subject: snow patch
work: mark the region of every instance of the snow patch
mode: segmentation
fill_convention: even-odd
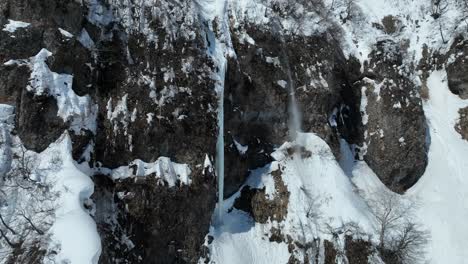
[[[96,129],[96,118],[97,106],[92,104],[92,100],[88,95],[84,96],[79,96],[72,90],[73,79],[73,75],[55,73],[50,70],[46,62],[47,58],[53,54],[46,49],[42,49],[37,55],[29,59],[29,66],[32,70],[29,82],[26,88],[28,91],[33,93],[37,96],[49,95],[54,97],[58,107],[58,111],[57,115],[61,117],[65,122],[70,122],[70,126],[77,134],[83,129],[87,129],[95,133]]]
[[[239,154],[244,155],[245,155],[248,150],[248,145],[245,146],[241,144],[237,141],[234,138],[233,141],[237,150],[238,150]]]
[[[30,23],[28,23],[20,21],[16,21],[9,19],[8,18],[8,23],[4,25],[4,27],[2,30],[7,32],[14,33],[17,29],[22,28],[26,28],[30,26]]]
[[[73,38],[74,36],[74,35],[67,31],[61,28],[59,28],[59,31],[64,37],[69,38]]]
[[[178,183],[186,185],[190,185],[192,181],[190,176],[191,172],[190,168],[188,164],[181,164],[174,162],[172,162],[170,158],[166,157],[159,157],[156,161],[151,163],[147,163],[143,161],[138,159],[133,161],[127,166],[122,166],[111,171],[110,172],[110,176],[115,180],[119,179],[123,179],[131,177],[145,177],[154,174],[156,178],[162,180],[161,184],[167,183],[169,187],[175,187]]]

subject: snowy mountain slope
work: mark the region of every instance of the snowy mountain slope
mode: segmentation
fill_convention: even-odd
[[[210,234],[213,238],[213,242],[209,245],[212,263],[278,263],[287,263],[291,256],[300,261],[313,261],[323,246],[323,243],[316,247],[307,248],[302,252],[294,247],[292,241],[302,242],[304,246],[308,243],[322,239],[334,240],[332,234],[325,228],[329,225],[335,227],[354,221],[359,224],[364,232],[371,232],[373,221],[367,210],[367,206],[362,199],[353,189],[352,183],[339,166],[326,143],[314,134],[300,134],[294,142],[284,144],[271,155],[277,160],[266,167],[254,170],[245,185],[259,189],[266,188],[266,196],[272,199],[277,195],[274,190],[278,187],[272,177],[273,172],[278,171],[284,184],[289,192],[289,198],[287,202],[287,216],[281,221],[275,221],[269,220],[264,224],[255,223],[246,213],[232,207],[234,202],[242,193],[238,192],[226,201],[222,223],[216,223],[211,229]],[[272,241],[272,233],[280,229],[280,242]]]
[[[468,154],[468,145],[455,130],[455,124],[458,117],[458,110],[468,106],[468,102],[450,93],[447,86],[447,77],[444,69],[432,72],[428,79],[428,84],[430,95],[429,99],[425,104],[425,112],[428,119],[431,138],[431,146],[429,152],[429,164],[426,172],[418,183],[408,191],[407,195],[416,197],[423,202],[418,214],[422,222],[432,231],[432,241],[428,249],[429,255],[432,263],[441,263],[445,262],[456,263],[464,263],[468,258],[466,250],[468,234],[468,228],[462,224],[468,216],[467,177],[468,165],[465,158]]]
[[[416,185],[406,192],[405,196],[421,202],[417,212],[418,219],[431,231],[431,240],[426,250],[429,263],[465,263],[467,257],[465,248],[468,231],[462,223],[467,216],[466,183],[466,163],[463,159],[467,153],[467,144],[454,129],[459,109],[467,106],[468,102],[459,98],[451,93],[448,88],[445,70],[433,71],[428,80],[430,96],[428,101],[423,105],[428,122],[430,134],[429,163],[425,173]],[[357,165],[353,173],[353,181],[358,187],[366,192],[370,193],[383,187],[375,175],[365,164]]]

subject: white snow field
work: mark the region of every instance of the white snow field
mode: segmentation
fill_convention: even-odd
[[[421,201],[422,205],[418,212],[420,219],[430,230],[432,234],[432,240],[427,250],[431,263],[437,264],[442,263],[468,263],[468,227],[466,223],[468,216],[468,141],[462,139],[460,134],[456,132],[454,127],[459,116],[457,111],[461,108],[468,107],[468,100],[462,100],[457,96],[451,93],[448,88],[445,70],[432,72],[428,80],[429,94],[430,98],[424,105],[425,114],[428,121],[431,140],[429,152],[429,162],[425,173],[415,186],[407,192],[407,196],[415,196]]]

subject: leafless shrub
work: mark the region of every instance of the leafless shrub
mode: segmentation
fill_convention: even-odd
[[[18,151],[14,154],[13,165],[11,169],[3,178],[2,184],[0,187],[0,257],[8,258],[14,262],[28,255],[36,257],[39,251],[42,252],[41,245],[43,240],[46,238],[47,230],[51,227],[54,216],[55,206],[55,201],[58,194],[51,189],[49,184],[44,181],[44,175],[50,170],[55,169],[56,166],[60,166],[58,157],[53,157],[50,166],[46,169],[40,169],[35,159],[21,146]],[[31,248],[36,248],[37,252],[30,251]]]
[[[413,200],[404,198],[395,193],[386,190],[382,190],[372,194],[367,200],[371,212],[377,221],[376,231],[379,240],[378,249],[383,259],[388,263],[417,263],[423,260],[424,256],[424,249],[430,238],[429,233],[414,219],[414,214],[419,205]]]
[[[447,12],[449,5],[448,1],[446,0],[431,0],[431,16],[435,19],[437,19]]]

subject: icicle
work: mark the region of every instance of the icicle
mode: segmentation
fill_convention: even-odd
[[[218,180],[218,216],[216,220],[220,223],[222,222],[224,193],[224,82],[227,65],[227,61],[226,56],[233,53],[228,23],[227,12],[227,0],[197,0],[196,3],[201,16],[206,21],[209,26],[205,28],[208,49],[208,53],[212,58],[218,70],[215,77],[216,82],[215,87],[218,98],[218,110],[217,114],[218,130],[216,152],[216,172]],[[217,28],[218,32],[214,32],[213,23],[217,22],[222,28]]]
[[[221,222],[223,209],[222,211],[224,195],[224,89],[221,89],[218,94],[219,99],[218,106],[218,126],[219,132],[218,130],[217,149],[217,164],[218,188],[218,213],[219,219]]]

